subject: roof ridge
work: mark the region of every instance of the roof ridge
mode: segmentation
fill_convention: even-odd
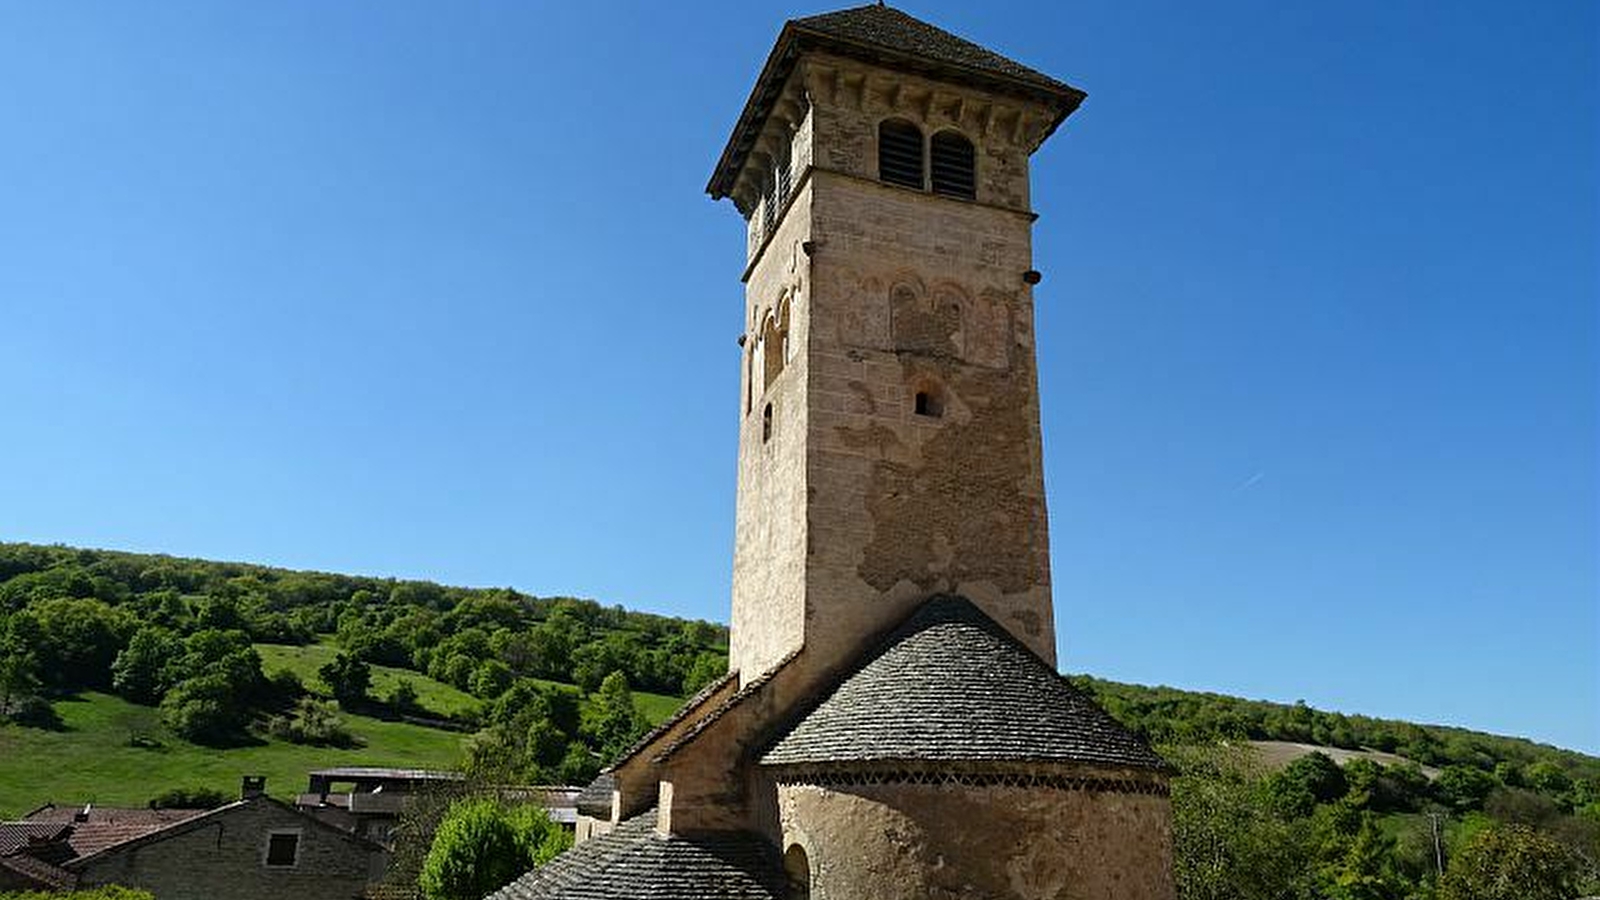
[[[1033,79],[1040,79],[1052,85],[1067,88],[1067,84],[985,46],[911,14],[901,9],[881,3],[870,3],[862,5],[790,20],[792,24],[806,31],[837,39],[844,38],[863,45],[895,49],[883,42],[867,38],[851,39],[834,31],[820,30],[815,26],[823,23],[832,24],[852,18],[876,17],[896,20],[897,24],[921,30],[953,42],[970,51],[976,51],[976,55],[985,62],[997,65],[973,66],[951,59],[941,57],[940,62],[962,68]]]
[[[372,849],[384,850],[380,844],[331,823],[298,807],[263,794],[247,798],[242,798],[212,809],[199,812],[195,815],[164,824],[147,832],[98,848],[91,853],[75,857],[63,863],[64,866],[76,868],[83,862],[101,857],[113,851],[118,851],[190,830],[215,816],[256,803],[267,803],[289,812],[339,836]]]

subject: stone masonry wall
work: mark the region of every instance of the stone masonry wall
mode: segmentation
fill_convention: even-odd
[[[878,784],[851,787],[779,786],[779,803],[783,834],[782,851],[799,844],[810,861],[811,900],[858,900],[867,885],[877,900],[1174,900],[1169,800],[1157,795],[1040,788]]]
[[[806,630],[807,651],[824,666],[931,594],[951,591],[971,598],[1044,659],[1055,661],[1031,296],[1022,274],[1031,267],[1030,217],[1017,212],[942,198],[833,173],[815,172],[813,178],[814,280],[811,313],[810,376],[808,619],[827,626]],[[913,400],[918,392],[929,395],[939,414],[918,415]]]
[[[746,282],[745,343],[741,353],[740,426],[730,657],[730,669],[741,672],[741,682],[755,678],[799,646],[803,638],[807,488],[805,459],[808,413],[806,348],[810,324],[809,260],[801,245],[810,238],[811,198],[809,184],[798,184],[796,196]],[[786,324],[786,341],[776,341],[766,323]],[[769,363],[783,353],[782,371],[767,383]],[[770,405],[770,432],[765,418]]]
[[[966,595],[1048,661],[1055,660],[1033,337],[1032,294],[1022,275],[1032,267],[1027,159],[1047,124],[1048,112],[1030,103],[816,53],[800,64],[784,91],[788,125],[769,123],[764,146],[783,136],[793,144],[795,198],[769,238],[762,208],[752,216],[741,393],[741,430],[731,665],[746,683],[804,644],[808,666],[826,668],[928,595],[948,591]],[[977,198],[971,203],[877,182],[877,125],[889,117],[911,120],[929,137],[940,130],[958,129],[976,145]],[[767,385],[771,316],[788,298],[788,355],[782,375]],[[913,405],[918,392],[930,396],[939,416],[918,415]],[[772,403],[770,437],[763,416]]]
[[[258,800],[212,818],[193,830],[106,854],[87,861],[81,868],[83,886],[117,884],[151,891],[160,900],[345,900],[361,896],[369,879],[381,874],[382,854],[266,800]],[[296,865],[291,868],[266,867],[265,860],[269,832],[275,830],[298,830],[300,835]]]

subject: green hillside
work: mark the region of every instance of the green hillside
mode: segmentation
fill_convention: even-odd
[[[464,734],[353,715],[347,717],[350,729],[366,743],[355,749],[303,746],[269,738],[255,745],[218,750],[182,740],[161,724],[157,711],[107,694],[88,692],[55,704],[63,725],[54,730],[0,724],[0,817],[9,818],[45,803],[143,806],[155,795],[174,787],[215,789],[230,797],[237,794],[241,774],[265,774],[270,794],[287,798],[304,789],[308,770],[335,765],[379,765],[447,769],[458,765]]]
[[[726,670],[727,629],[568,598],[107,551],[0,543],[0,816],[47,802],[137,804],[173,787],[235,791],[240,773],[266,774],[272,793],[292,795],[312,768],[341,764],[455,768],[497,782],[583,783],[688,695]],[[1173,761],[1174,836],[1180,894],[1193,898],[1405,900],[1448,896],[1443,860],[1506,847],[1588,891],[1600,885],[1600,759],[1518,738],[1162,687],[1120,684],[1082,675],[1072,681]],[[1307,744],[1331,751],[1301,756]]]
[[[372,665],[371,692],[378,696],[389,696],[401,681],[409,682],[417,692],[422,714],[443,719],[474,719],[483,703],[470,694],[414,670],[388,666]],[[309,689],[326,695],[329,689],[318,673],[321,668],[334,660],[340,649],[330,636],[324,636],[318,643],[303,645],[254,644],[254,648],[261,657],[263,669],[268,673],[282,669],[294,672]],[[663,720],[678,708],[684,698],[639,691],[633,691],[634,705],[647,722],[653,725]],[[580,694],[575,686],[545,679],[528,679],[541,687]]]

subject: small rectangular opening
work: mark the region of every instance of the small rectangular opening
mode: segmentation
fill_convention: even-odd
[[[270,867],[291,867],[296,864],[297,858],[299,832],[277,832],[269,835],[266,859],[266,865]]]

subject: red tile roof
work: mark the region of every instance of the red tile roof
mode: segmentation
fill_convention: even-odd
[[[85,856],[118,843],[133,839],[205,813],[201,810],[95,807],[91,805],[84,807],[64,807],[46,806],[32,812],[21,822],[5,823],[0,828],[10,825],[70,827],[71,831],[66,840],[76,856]],[[83,821],[78,821],[78,816],[84,816]]]
[[[0,857],[0,868],[6,869],[42,890],[69,890],[76,885],[76,875],[49,863],[34,858],[23,853],[19,853],[11,856]]]

